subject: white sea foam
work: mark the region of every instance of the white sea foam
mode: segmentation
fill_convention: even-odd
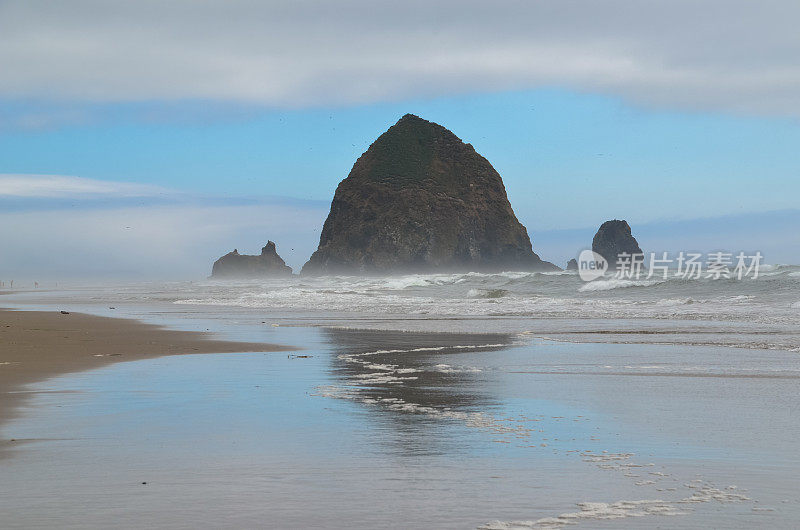
[[[636,280],[616,278],[609,278],[611,279],[596,280],[586,283],[579,288],[580,293],[581,292],[604,291],[623,288],[638,287],[646,287],[667,282],[664,280]]]
[[[481,369],[476,367],[454,367],[450,365],[444,364],[438,364],[433,366],[433,370],[437,372],[444,373],[474,373],[481,372]]]
[[[550,517],[529,521],[518,521],[504,522],[498,521],[480,526],[481,530],[511,530],[534,529],[555,529],[562,528],[567,525],[573,525],[582,520],[597,520],[620,519],[632,517],[657,516],[670,516],[683,515],[687,512],[680,511],[673,504],[660,500],[636,500],[634,501],[619,501],[611,503],[597,502],[584,502],[576,504],[581,511],[564,513],[554,517]]]

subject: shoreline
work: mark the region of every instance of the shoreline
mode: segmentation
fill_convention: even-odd
[[[86,371],[117,363],[175,355],[216,353],[280,352],[298,349],[284,345],[215,340],[210,333],[173,330],[132,319],[104,317],[78,313],[63,314],[57,311],[24,311],[0,308],[0,343],[5,346],[0,354],[0,425],[17,416],[20,407],[30,393],[23,391],[26,385],[64,374]],[[3,440],[0,444],[5,445],[10,442]]]

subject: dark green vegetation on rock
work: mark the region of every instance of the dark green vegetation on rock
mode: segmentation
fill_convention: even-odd
[[[382,274],[400,272],[538,270],[559,270],[556,266],[541,260],[533,251],[526,229],[517,219],[510,204],[501,178],[488,161],[444,127],[408,113],[377,139],[356,162],[348,176],[338,186],[322,231],[318,249],[303,267],[303,274]]]
[[[277,254],[275,245],[272,241],[268,241],[267,245],[263,247],[260,255],[241,255],[236,249],[220,258],[212,265],[212,278],[254,278],[288,276],[292,275],[292,269],[286,265],[283,259]]]
[[[602,224],[592,241],[592,250],[604,257],[607,261],[610,269],[615,269],[620,254],[625,253],[632,255],[643,253],[632,233],[630,226],[625,220],[609,220]]]

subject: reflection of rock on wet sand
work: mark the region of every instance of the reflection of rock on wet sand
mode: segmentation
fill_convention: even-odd
[[[365,331],[326,329],[325,334],[339,354],[333,359],[332,368],[343,386],[366,399],[397,399],[423,407],[431,407],[439,409],[454,408],[464,411],[475,411],[493,405],[496,401],[475,385],[475,379],[481,372],[480,368],[466,365],[458,359],[458,353],[497,350],[511,345],[513,336],[505,334],[466,335],[442,333],[414,333],[391,331]]]
[[[377,421],[387,421],[396,429],[406,450],[416,454],[445,452],[442,445],[456,442],[431,426],[430,419],[446,419],[459,420],[473,427],[480,427],[492,420],[482,412],[498,404],[497,400],[486,391],[481,384],[484,376],[479,368],[465,365],[459,359],[458,353],[497,350],[510,346],[513,336],[506,334],[491,334],[469,335],[442,333],[415,333],[392,331],[325,329],[324,333],[337,353],[332,359],[332,369],[340,384],[318,388],[318,394],[328,397],[348,399],[372,406],[385,413],[373,415]]]

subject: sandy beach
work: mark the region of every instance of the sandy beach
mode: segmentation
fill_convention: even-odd
[[[274,344],[238,342],[214,340],[209,333],[170,330],[128,319],[100,317],[77,313],[63,314],[57,311],[16,311],[0,309],[0,343],[4,344],[0,356],[0,423],[12,417],[21,400],[30,395],[20,391],[24,385],[47,379],[58,375],[96,369],[113,363],[146,359],[169,355],[216,353],[285,351],[293,348]]]

